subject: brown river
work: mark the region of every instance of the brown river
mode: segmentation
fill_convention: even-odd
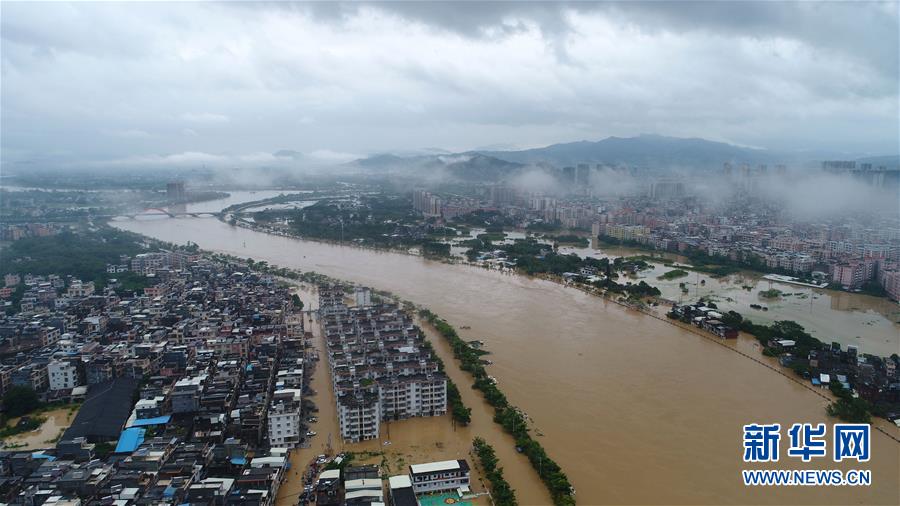
[[[824,414],[827,402],[808,388],[728,349],[736,347],[755,357],[760,355],[753,340],[745,337],[724,347],[673,325],[552,282],[397,254],[274,236],[230,226],[211,217],[115,221],[115,226],[174,243],[194,242],[205,249],[316,272],[384,290],[432,309],[458,328],[464,338],[484,340],[494,362],[490,369],[509,399],[531,417],[540,442],[569,475],[581,504],[900,504],[900,444],[877,431],[872,431],[872,462],[853,465],[832,463],[830,456],[808,464],[783,456],[787,448],[786,430],[782,430],[782,460],[768,469],[871,469],[871,487],[744,487],[740,470],[762,468],[742,462],[742,425],[752,423],[835,422]],[[537,476],[517,453],[497,450],[522,504],[544,504],[548,497],[535,491]],[[877,423],[898,437],[900,431],[882,420]]]

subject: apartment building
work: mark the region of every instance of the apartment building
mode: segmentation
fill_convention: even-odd
[[[94,281],[84,282],[78,279],[74,279],[70,284],[66,292],[68,297],[73,298],[78,298],[87,297],[94,294],[95,290]]]
[[[62,390],[69,390],[81,385],[77,365],[73,360],[52,360],[47,365],[47,370],[49,382],[49,389],[53,391]]]
[[[857,289],[867,282],[871,280],[874,274],[875,264],[873,261],[854,261],[835,265],[832,273],[832,281],[840,284],[846,289]]]
[[[270,447],[293,448],[299,445],[304,435],[301,423],[302,393],[301,389],[286,389],[275,391],[268,411],[268,440]]]
[[[344,302],[344,294],[343,287],[336,285],[321,285],[319,288],[319,311],[322,317],[338,314],[346,314],[347,308]]]
[[[366,389],[358,389],[349,392],[345,391],[340,393],[337,398],[337,404],[341,436],[345,441],[356,442],[378,438],[380,432],[381,406],[376,388],[368,388]]]
[[[37,392],[44,392],[49,387],[49,382],[46,364],[32,363],[20,367],[11,373],[11,384],[17,386],[24,386],[32,389]]]
[[[447,380],[431,353],[424,345],[424,338],[407,313],[393,305],[382,304],[371,306],[347,308],[345,313],[332,313],[321,320],[328,348],[328,355],[339,416],[342,437],[349,442],[378,438],[382,420],[397,420],[420,416],[440,416],[447,412]],[[326,309],[331,301],[320,297],[320,307]]]
[[[410,465],[410,477],[413,489],[416,494],[450,491],[454,491],[458,489],[468,490],[470,482],[470,469],[466,460],[462,459]]]
[[[178,380],[175,384],[171,395],[172,413],[186,413],[198,411],[200,407],[200,399],[207,381],[207,374],[201,374],[193,377],[188,377]]]

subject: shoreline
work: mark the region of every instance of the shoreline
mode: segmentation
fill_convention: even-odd
[[[278,234],[260,227],[253,222],[249,222],[236,217],[233,226],[240,226],[258,232],[279,236],[343,246],[349,246],[376,251],[392,252],[417,257],[425,258],[450,264],[463,264],[476,265],[465,259],[461,260],[453,256],[445,257],[409,253],[408,249],[357,244],[352,241],[346,242],[296,235],[292,233]],[[829,292],[859,294],[867,295],[877,298],[894,302],[900,305],[900,301],[894,301],[884,294],[878,295],[833,288],[828,283],[817,285],[794,280],[792,276],[757,270],[744,266],[738,266],[736,273],[744,273],[771,281],[786,283]],[[608,246],[634,249],[638,257],[646,256],[648,260],[659,261],[665,266],[667,262],[666,254],[682,256],[690,262],[690,258],[680,253],[648,248],[642,245],[615,244],[596,237],[598,243]],[[727,276],[697,266],[692,263],[683,263],[672,259],[671,263],[676,267],[706,274],[713,278],[718,278]],[[582,236],[577,230],[563,229],[555,232],[547,231],[538,232],[516,227],[510,231],[528,234],[535,236],[547,236],[554,233],[577,235]],[[228,211],[227,216],[235,216],[234,212],[260,205],[271,199],[263,199],[242,204],[232,211]],[[226,213],[217,217],[224,223],[232,225],[225,220]],[[560,246],[577,247],[583,246],[560,243]],[[592,239],[589,234],[582,237]]]
[[[509,389],[510,398],[534,417],[535,428],[540,430],[541,434],[536,435],[548,437],[543,442],[552,455],[559,455],[559,462],[567,468],[571,465],[577,466],[570,469],[573,484],[578,490],[579,499],[583,499],[587,502],[599,501],[603,496],[615,502],[621,502],[630,497],[641,497],[649,503],[659,502],[658,498],[654,500],[659,494],[649,490],[628,492],[613,490],[604,491],[617,480],[623,479],[634,474],[623,475],[621,471],[612,471],[613,478],[592,479],[590,474],[586,474],[584,467],[600,473],[603,466],[594,461],[583,462],[584,455],[580,443],[570,441],[573,437],[567,434],[579,434],[598,448],[605,448],[602,435],[594,430],[574,424],[569,417],[553,418],[557,413],[570,413],[567,407],[565,411],[546,408],[547,404],[543,404],[544,407],[534,406],[534,399],[529,399],[528,390],[523,388],[532,386],[530,380],[522,381],[520,371],[508,371],[509,366],[515,368],[517,362],[509,360],[518,360],[522,354],[515,349],[507,350],[507,343],[516,341],[508,338],[500,328],[500,335],[490,335],[498,329],[490,327],[491,323],[482,319],[484,311],[453,311],[453,298],[439,297],[435,298],[423,295],[422,291],[410,288],[409,283],[392,283],[389,278],[381,279],[385,276],[356,276],[356,269],[333,269],[329,263],[340,256],[336,250],[315,245],[313,241],[304,246],[302,241],[291,241],[287,238],[279,237],[276,241],[268,242],[263,235],[253,239],[261,244],[271,244],[282,249],[286,253],[267,256],[260,251],[253,251],[253,256],[257,261],[263,260],[274,269],[279,265],[286,265],[303,273],[304,280],[315,277],[317,279],[345,279],[371,287],[375,290],[384,287],[385,291],[403,299],[416,300],[426,304],[438,311],[460,327],[472,329],[460,333],[466,339],[473,339],[485,337],[497,338],[498,345],[492,349],[498,353],[494,373],[500,380],[500,384],[505,390]],[[781,408],[770,412],[776,417],[778,412],[788,417],[781,422],[806,419],[821,420],[830,424],[837,422],[833,418],[825,416],[824,407],[826,401],[820,397],[812,397],[806,394],[807,387],[802,390],[796,388],[796,384],[785,383],[782,379],[769,374],[765,371],[745,362],[734,364],[742,371],[746,371],[747,377],[762,381],[769,393],[764,394],[756,389],[749,392],[754,402],[765,402],[761,405]],[[708,346],[708,343],[703,342],[675,327],[660,327],[653,321],[641,318],[635,313],[612,310],[607,318],[617,321],[621,320],[624,325],[639,325],[650,334],[644,333],[640,338],[643,345],[656,343],[665,349],[672,350],[682,347],[692,351],[692,355],[709,353],[716,357],[718,363],[728,363],[734,355],[720,355],[718,349]],[[480,273],[457,271],[465,280],[469,275],[485,280],[483,284],[487,287],[498,282],[513,287],[522,285],[527,286],[536,293],[552,293],[558,299],[565,300],[569,297],[573,297],[572,301],[580,308],[596,307],[596,312],[603,313],[603,306],[609,307],[605,303],[597,304],[596,299],[572,292],[566,298],[564,289],[560,283],[548,284],[549,279],[538,279],[528,282],[521,278],[503,278],[513,273],[487,272]],[[216,251],[218,255],[227,256],[236,259],[245,259],[251,252],[240,250],[240,242],[211,239],[199,242],[208,246],[207,251]],[[603,353],[603,347],[594,339],[586,339],[574,344],[571,348],[573,362],[579,360],[574,353],[582,351],[594,353]],[[386,265],[398,273],[404,272],[402,266],[409,265],[411,270],[413,264],[409,264],[403,257],[395,256],[386,264],[387,260],[376,261],[377,256],[371,258],[376,266]],[[429,267],[427,262],[415,262],[414,279],[419,279],[420,271],[435,268],[442,274],[453,276],[452,271],[444,271],[442,264],[436,263]],[[683,482],[683,478],[695,474],[694,466],[687,468],[676,468],[666,475],[679,478],[670,482],[674,485]],[[738,491],[725,481],[713,491],[723,501]],[[183,241],[182,234],[163,234],[161,228],[159,232],[154,232],[155,229],[147,229],[150,237],[160,237],[170,241],[174,240]],[[722,451],[717,450],[712,458],[722,464],[715,468],[729,467],[730,458],[728,454],[722,456]],[[716,429],[712,435],[723,442],[723,445],[733,444],[731,432],[723,435],[723,430]],[[618,416],[612,415],[603,415],[602,422],[605,426],[611,424],[610,428],[616,431]],[[616,395],[615,400],[622,409],[626,409],[624,415],[630,416],[634,411],[628,411],[626,395]],[[740,348],[752,357],[757,355],[756,350],[750,347],[750,339],[744,339]],[[532,473],[525,474],[509,473],[511,466],[507,465],[507,475],[515,488],[517,476],[532,477]],[[743,417],[739,420],[733,420],[729,410],[722,414],[728,416],[729,421],[736,424],[743,423],[752,418],[753,412],[747,413],[751,418]],[[696,494],[686,487],[677,488],[678,493],[687,498],[693,498]],[[633,461],[626,461],[625,468],[634,471],[643,467]],[[593,414],[598,409],[588,406],[573,408],[574,412],[586,411]],[[684,375],[690,383],[697,379],[698,373],[689,371]],[[646,423],[640,422],[636,430],[645,431],[650,430],[655,435],[654,429],[649,429]],[[547,395],[546,389],[536,384],[539,389],[535,394],[535,398]],[[697,413],[684,413],[684,419],[698,421]],[[663,392],[667,389],[659,387],[660,392],[652,393],[652,398],[669,396]],[[310,255],[310,259],[298,262],[288,259],[297,256]],[[727,374],[732,369],[722,370],[722,366],[710,365],[714,370]],[[236,238],[245,238],[249,246],[252,236],[246,235],[248,231]],[[494,446],[499,451],[508,444],[503,442]],[[355,251],[348,259],[357,259],[361,254]],[[568,380],[576,377],[564,372],[562,377]],[[729,401],[714,396],[716,404]],[[623,343],[619,350],[632,349],[631,346]],[[696,364],[697,360],[679,360],[679,362]],[[653,338],[654,334],[669,337],[658,340]],[[550,406],[556,406],[560,403],[550,398]],[[827,499],[823,496],[814,502],[825,503]],[[598,317],[592,317],[591,321],[602,325],[602,321],[598,322]],[[796,402],[786,403],[778,399],[792,399]],[[890,447],[889,443],[880,443],[879,448]],[[537,345],[545,341],[537,341],[531,340],[530,344]],[[319,269],[326,269],[322,274],[313,274]],[[732,383],[739,381],[736,377],[727,380]],[[697,439],[686,435],[681,435],[688,440]],[[613,452],[617,451],[615,443],[611,443]],[[734,407],[744,413],[747,408]],[[630,438],[615,440],[633,442]],[[202,226],[202,225],[189,227],[189,231]],[[798,407],[796,412],[791,408],[795,403]],[[704,465],[699,469],[713,470]],[[228,237],[228,231],[222,231],[224,237]],[[794,496],[790,493],[786,493],[785,498]],[[673,371],[668,369],[661,374],[666,374]],[[627,380],[628,374],[619,377]],[[799,498],[807,494],[799,492]],[[695,450],[693,453],[706,454]],[[321,267],[318,262],[326,262]],[[519,296],[509,300],[519,300]],[[631,429],[623,429],[622,432],[627,432]],[[890,462],[882,459],[878,462]],[[516,329],[522,326],[516,324]],[[709,340],[707,336],[699,335]],[[895,432],[890,428],[889,433]],[[632,332],[625,332],[630,336]],[[592,399],[597,396],[591,394]],[[793,412],[795,416],[788,416]],[[726,403],[725,410],[729,409]],[[461,388],[465,394],[466,389]],[[475,285],[480,287],[482,283]],[[595,377],[589,374],[585,376]],[[294,246],[288,244],[293,242]]]
[[[745,265],[735,266],[736,270],[733,274],[748,273],[766,280],[802,286],[827,292],[844,293],[863,295],[885,300],[900,305],[900,301],[895,301],[885,294],[875,294],[864,292],[858,292],[837,288],[832,288],[830,284],[818,285],[792,280],[793,276],[758,270]],[[670,262],[676,268],[681,268],[705,274],[713,278],[725,277],[732,274],[721,274],[692,264],[690,258],[681,252],[675,252],[650,248],[640,244],[615,244],[598,238],[598,244],[615,247],[630,248],[641,254],[636,256],[645,256],[649,259],[666,260],[666,254],[685,257],[688,263],[673,260]],[[777,278],[769,278],[773,275]]]
[[[802,386],[806,389],[831,403],[835,398],[817,390],[794,376],[793,372],[788,368],[765,363],[762,359],[764,356],[760,350],[760,359],[727,345],[727,342],[715,336],[693,328],[683,327],[667,318],[660,316],[650,309],[645,309],[642,305],[634,304],[620,300],[621,296],[617,297],[578,284],[565,281],[562,277],[545,273],[534,275],[525,274],[513,269],[496,269],[466,261],[450,261],[443,258],[433,258],[385,248],[380,248],[355,244],[348,244],[360,249],[402,254],[452,265],[457,265],[497,272],[503,275],[514,275],[532,279],[539,279],[552,282],[565,288],[573,288],[590,295],[612,302],[625,309],[632,309],[645,315],[681,328],[731,350],[746,358],[758,363]],[[290,235],[283,235],[286,237],[304,241],[307,240],[329,244],[346,245],[335,241],[311,239]],[[900,432],[896,435],[892,434],[883,428],[873,424],[876,429],[900,444]],[[258,232],[272,235],[276,235],[248,223],[245,228]],[[673,302],[657,296],[656,300],[667,304]],[[752,335],[741,331],[741,334]],[[874,417],[876,419],[883,420],[882,418]]]

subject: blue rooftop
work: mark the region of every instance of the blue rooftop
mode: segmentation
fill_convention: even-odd
[[[143,441],[146,430],[142,428],[126,428],[121,434],[114,453],[132,453],[138,448]]]
[[[165,415],[159,417],[143,419],[139,419],[130,424],[129,427],[139,427],[157,425],[163,425],[168,423],[171,419],[171,415]]]

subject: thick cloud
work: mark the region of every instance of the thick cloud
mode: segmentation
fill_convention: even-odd
[[[898,152],[898,16],[896,3],[674,2],[590,4],[393,2],[381,4],[140,3],[36,4],[4,3],[2,21],[2,163],[7,168],[23,163],[46,165],[245,165],[283,162],[285,158],[269,154],[284,149],[308,153],[292,162],[327,163],[369,152],[414,149],[432,145],[456,151],[496,143],[527,146],[645,132],[701,137],[775,149],[819,149],[878,154]]]

